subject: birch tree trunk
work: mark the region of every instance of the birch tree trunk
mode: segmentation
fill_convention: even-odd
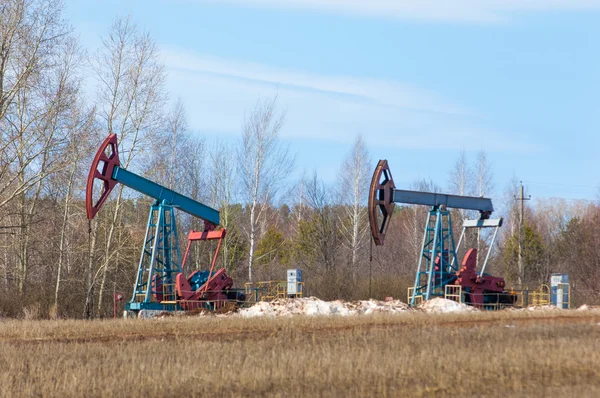
[[[217,143],[212,149],[209,154],[211,161],[210,165],[211,167],[210,173],[211,179],[209,185],[211,192],[211,205],[219,209],[220,214],[221,226],[227,230],[226,236],[222,244],[222,250],[221,261],[224,267],[229,273],[231,264],[229,263],[230,255],[230,250],[232,243],[232,238],[236,232],[233,229],[232,220],[235,215],[231,205],[234,201],[234,185],[236,178],[234,159],[229,155],[235,150],[224,143]]]
[[[353,278],[356,282],[358,252],[366,240],[368,227],[366,201],[368,196],[370,167],[371,159],[365,143],[360,134],[355,139],[351,151],[345,160],[340,171],[341,183],[339,195],[340,195],[344,210],[340,224],[342,228],[342,234],[345,239],[345,245],[350,251],[350,264]]]
[[[480,197],[484,197],[489,196],[493,189],[493,172],[489,163],[486,152],[482,150],[483,151],[478,152],[476,159],[476,171],[477,195]],[[477,264],[481,266],[480,260],[481,242],[481,229],[477,228]]]
[[[269,203],[273,199],[284,180],[293,168],[293,160],[289,154],[288,147],[283,145],[279,140],[279,135],[285,121],[285,112],[278,112],[276,106],[277,96],[267,100],[258,100],[254,107],[246,117],[242,129],[242,140],[238,152],[239,172],[249,213],[249,220],[245,230],[249,240],[248,263],[248,279],[252,281],[255,248],[259,233],[258,227],[263,217],[266,217],[265,211]]]
[[[87,275],[86,292],[86,298],[84,306],[84,311],[83,315],[85,319],[90,319],[93,315],[93,301],[94,279],[93,273],[94,255],[96,245],[97,231],[97,220],[89,220],[88,225],[88,258],[86,274]]]

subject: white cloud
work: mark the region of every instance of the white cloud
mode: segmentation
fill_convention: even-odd
[[[512,13],[526,11],[578,10],[595,9],[600,9],[600,0],[454,0],[450,1],[444,0],[194,0],[201,2],[235,5],[246,7],[276,9],[286,9],[334,14],[339,14],[366,17],[447,21],[472,22],[496,22],[506,20]]]
[[[465,113],[466,111],[439,98],[436,94],[409,84],[377,79],[349,77],[345,76],[326,76],[277,68],[245,61],[224,59],[212,56],[194,54],[191,50],[173,49],[162,50],[165,62],[170,69],[199,74],[205,74],[243,80],[257,84],[273,84],[291,89],[318,91],[332,95],[344,96],[357,101],[364,101],[377,103],[381,105],[393,106],[423,111],[446,113]]]
[[[260,97],[268,97],[278,92],[280,106],[287,109],[286,124],[281,136],[293,140],[305,140],[316,142],[351,143],[356,133],[362,133],[369,144],[398,148],[425,149],[433,147],[479,149],[483,147],[501,151],[532,150],[531,146],[503,135],[479,128],[472,121],[476,118],[470,112],[432,92],[401,82],[346,76],[327,76],[282,69],[269,66],[196,54],[191,51],[170,48],[162,51],[169,73],[169,89],[175,95],[180,95],[187,105],[190,124],[196,130],[211,134],[238,134],[246,110]]]

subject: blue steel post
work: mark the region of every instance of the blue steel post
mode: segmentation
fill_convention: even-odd
[[[411,299],[409,304],[414,307],[418,286],[419,288],[423,260],[424,256],[423,250],[424,250],[427,241],[430,219],[429,217],[425,226],[424,232],[423,239],[420,251],[419,258],[416,275],[415,276],[415,281],[413,289],[413,295]]]
[[[447,271],[450,272],[453,270],[458,272],[458,267],[454,269],[453,265],[455,262],[457,254],[456,251],[455,241],[453,233],[452,220],[449,211],[447,217],[448,228],[447,232],[449,236],[450,244],[448,247],[448,267]]]
[[[413,296],[410,301],[410,305],[414,305],[416,300],[416,295],[421,295],[424,300],[429,300],[433,296],[441,296],[444,294],[443,287],[455,279],[455,275],[452,271],[458,270],[452,265],[456,260],[456,251],[454,237],[452,233],[452,224],[450,212],[439,207],[434,207],[429,212],[428,219],[426,223],[419,261],[413,291]],[[436,270],[436,261],[439,257],[439,265]]]
[[[175,288],[174,275],[182,271],[176,224],[173,207],[164,203],[156,203],[151,206],[144,245],[141,256],[132,299],[127,305],[127,309],[137,311],[145,309],[158,310],[171,310],[176,308],[175,299]]]
[[[149,238],[150,234],[151,223],[152,213],[152,208],[151,208],[146,230],[144,241],[144,246],[141,254],[137,272],[136,279],[134,286],[134,290],[131,302],[134,302],[136,299],[136,295],[141,286],[139,284],[143,279],[144,261],[146,248],[149,242],[149,239],[152,240],[155,238],[153,236]]]
[[[429,267],[429,271],[427,277],[427,287],[425,300],[430,300],[431,286],[432,277],[434,270],[435,259],[436,251],[436,246],[438,237],[439,225],[441,220],[439,211],[436,211],[436,219],[434,235],[432,248],[430,251]]]
[[[146,303],[150,302],[150,296],[151,290],[152,278],[154,271],[154,265],[156,260],[157,250],[160,243],[159,229],[163,218],[164,209],[161,207],[159,207],[158,215],[158,219],[155,230],[154,243],[152,248],[152,252],[149,265],[148,276],[146,284],[146,289],[144,302]]]
[[[177,266],[177,272],[183,272],[182,266],[181,255],[179,244],[178,234],[176,224],[176,220],[173,212],[171,212],[170,219],[171,223],[171,227],[172,239],[171,248],[175,247],[177,263],[174,265]],[[172,272],[171,274],[171,279],[170,283],[176,283],[172,279]],[[171,269],[174,269],[173,264]],[[172,259],[172,252],[170,257]]]

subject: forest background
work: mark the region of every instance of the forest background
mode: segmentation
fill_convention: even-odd
[[[384,247],[371,247],[366,206],[369,182],[377,160],[358,131],[343,163],[339,165],[337,182],[326,184],[316,171],[307,171],[295,179],[295,151],[279,138],[286,121],[286,105],[278,102],[277,93],[248,104],[237,142],[207,142],[201,133],[188,129],[186,106],[165,88],[166,70],[160,60],[159,49],[150,34],[138,28],[130,17],[117,18],[103,37],[100,49],[83,49],[64,15],[61,1],[9,0],[1,2],[0,21],[0,314],[18,317],[103,317],[112,314],[113,293],[130,296],[138,263],[151,200],[119,185],[96,218],[90,222],[85,217],[85,187],[91,161],[100,143],[109,134],[117,134],[122,166],[219,210],[227,234],[217,263],[231,275],[239,288],[247,281],[283,279],[287,268],[302,268],[308,294],[325,299],[362,299],[392,296],[404,299],[415,272],[428,209],[418,206],[397,206]],[[488,272],[505,277],[509,285],[536,288],[554,272],[569,273],[575,303],[598,303],[600,289],[600,203],[586,200],[534,199],[525,203],[523,233],[523,270],[517,270],[520,220],[518,175],[506,187],[495,186],[493,166],[484,150],[471,158],[462,150],[451,168],[443,171],[446,181],[416,180],[406,189],[492,197],[497,210],[495,215],[504,217],[504,225],[492,252]],[[187,271],[206,268],[214,252],[213,244],[194,245]],[[182,249],[189,229],[203,229],[202,222],[180,212],[177,219]],[[482,253],[489,249],[489,235],[469,235],[465,247],[478,247]],[[477,214],[453,210],[454,226]],[[94,79],[92,95],[84,92],[84,75]]]

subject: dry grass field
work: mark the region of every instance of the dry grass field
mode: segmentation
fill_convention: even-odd
[[[63,321],[0,321],[0,396],[162,397],[175,396],[337,396],[341,397],[468,396],[561,396],[600,397],[600,311],[556,311],[551,312],[510,312],[431,315],[419,313],[346,317],[302,317],[267,319],[252,319],[209,317],[173,317],[151,320]]]

